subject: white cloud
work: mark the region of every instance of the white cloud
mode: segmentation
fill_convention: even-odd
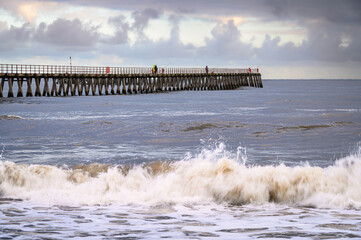
[[[211,33],[212,29],[216,26],[216,23],[206,20],[190,18],[183,18],[185,19],[181,19],[179,27],[180,29],[180,40],[185,44],[191,44],[198,47],[203,46],[206,44],[205,39],[211,37]]]

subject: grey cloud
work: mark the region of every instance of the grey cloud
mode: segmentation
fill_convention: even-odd
[[[118,16],[114,17],[110,17],[108,21],[108,23],[114,27],[115,27],[116,30],[114,36],[110,37],[111,38],[106,38],[106,40],[104,40],[104,43],[117,44],[124,44],[128,43],[128,38],[129,24],[125,21],[125,17],[123,16]]]
[[[160,12],[155,9],[149,8],[147,8],[141,11],[137,11],[133,12],[134,22],[132,26],[139,34],[139,38],[144,39],[145,37],[143,32],[146,27],[151,19],[155,19],[159,18],[160,14]]]
[[[357,0],[267,0],[220,0],[185,0],[181,1],[171,0],[159,0],[155,1],[143,0],[134,1],[120,0],[116,1],[108,0],[99,1],[95,0],[75,0],[74,2],[80,5],[99,6],[112,8],[125,9],[140,11],[147,8],[160,9],[172,13],[195,14],[193,15],[204,14],[209,14],[209,16],[220,15],[230,15],[253,16],[257,16],[261,18],[294,18],[294,20],[302,19],[306,20],[310,18],[320,18],[332,22],[350,24],[351,22],[355,23],[359,23],[361,18],[361,1]]]
[[[240,62],[255,61],[265,64],[294,61],[303,61],[313,60],[321,62],[342,62],[352,61],[361,62],[361,1],[343,0],[245,0],[241,1],[235,0],[203,0],[195,1],[191,0],[177,1],[162,0],[152,1],[141,0],[137,1],[128,1],[122,0],[116,1],[74,0],[67,3],[91,6],[99,6],[114,9],[127,9],[133,11],[134,22],[131,27],[124,17],[120,16],[109,18],[109,22],[116,30],[113,36],[102,36],[96,28],[88,27],[78,19],[72,21],[61,19],[49,24],[43,23],[36,28],[26,25],[20,27],[0,28],[0,39],[2,43],[0,50],[11,49],[25,46],[32,41],[64,48],[71,48],[81,51],[85,49],[91,49],[100,54],[114,54],[136,62],[149,62],[157,61],[170,62],[170,58],[178,60],[174,64],[185,62],[189,64],[209,62]],[[251,16],[257,18],[261,21],[278,21],[293,22],[307,30],[307,39],[299,47],[291,42],[280,46],[280,37],[273,38],[266,36],[263,44],[259,49],[241,41],[242,34],[232,20],[225,23],[218,23],[211,33],[212,38],[207,38],[203,47],[196,47],[190,44],[183,44],[180,40],[180,34],[179,24],[183,17],[188,15],[216,19],[220,16],[238,16],[242,17]],[[164,12],[172,26],[170,39],[153,42],[144,36],[144,30],[148,25],[150,20],[159,18]],[[130,31],[138,32],[139,38],[133,46],[128,45],[128,36]],[[349,43],[347,47],[340,46],[344,37],[348,39]]]
[[[309,28],[308,40],[303,41],[300,46],[296,46],[292,43],[288,43],[280,46],[280,38],[278,37],[272,39],[267,35],[261,48],[257,50],[257,58],[264,62],[275,61],[307,61],[336,62],[361,61],[361,31],[354,32],[353,30],[347,31],[331,27],[320,25],[315,25]],[[350,38],[349,46],[344,47],[342,45],[342,39],[345,34]]]
[[[31,38],[33,29],[27,22],[20,27],[18,27],[11,25],[9,29],[6,24],[2,24],[2,26],[0,32],[0,51],[9,51],[13,50],[17,48],[26,48]]]
[[[206,46],[201,48],[200,53],[204,55],[216,57],[220,57],[230,59],[234,58],[235,59],[242,59],[251,57],[253,54],[253,48],[251,44],[246,44],[241,41],[241,33],[235,25],[233,20],[229,20],[226,24],[218,24],[212,31],[212,38],[206,38]]]
[[[279,19],[290,20],[295,20],[300,22],[304,22],[313,19],[322,19],[327,22],[340,25],[348,24],[354,24],[359,25],[361,21],[361,1],[357,0],[316,0],[318,1],[310,0],[295,0],[291,1],[283,0],[268,0],[263,3],[275,17]]]
[[[59,18],[50,24],[43,23],[39,24],[34,36],[36,41],[53,45],[60,47],[75,48],[80,50],[82,49],[86,49],[90,47],[94,47],[99,39],[99,35],[96,28],[90,27],[85,27],[82,22],[78,19],[70,20]]]

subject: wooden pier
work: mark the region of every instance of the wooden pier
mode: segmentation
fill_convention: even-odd
[[[152,73],[152,68],[140,67],[98,67],[76,66],[39,65],[0,64],[0,97],[8,97],[57,96],[108,95],[150,93],[166,91],[203,90],[222,90],[235,89],[246,86],[259,88],[263,87],[261,76],[257,69],[214,68],[209,68],[208,73],[202,68],[166,68],[158,67],[158,71],[156,74]]]

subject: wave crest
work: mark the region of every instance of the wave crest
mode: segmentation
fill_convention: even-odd
[[[261,204],[269,202],[312,206],[317,207],[328,207],[361,208],[361,153],[360,147],[356,153],[338,161],[334,166],[323,168],[306,165],[294,167],[289,167],[284,165],[274,166],[245,166],[245,150],[241,147],[235,155],[227,151],[221,143],[217,148],[212,150],[206,149],[194,157],[190,156],[181,161],[173,162],[157,162],[135,166],[123,165],[118,166],[97,164],[75,166],[71,168],[62,168],[45,165],[31,165],[17,164],[6,161],[0,161],[0,189],[4,197],[26,199],[41,203],[67,205],[90,205],[160,203],[215,202],[226,202],[234,204],[245,204],[252,203]]]

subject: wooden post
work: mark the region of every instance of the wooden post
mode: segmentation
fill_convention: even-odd
[[[74,96],[76,91],[76,78],[71,77],[69,78],[71,96]],[[74,82],[74,86],[73,84]]]
[[[260,87],[263,88],[263,82],[262,81],[261,74],[259,74]]]
[[[49,98],[50,94],[50,91],[48,81],[49,80],[48,77],[44,77],[44,83],[43,96],[48,96]]]
[[[231,85],[231,89],[236,89],[236,84],[234,74],[230,74]]]
[[[258,88],[259,88],[259,85],[257,84],[259,84],[257,75],[253,74],[254,81],[255,83],[255,87]]]
[[[0,78],[1,82],[0,83],[0,96],[2,99],[3,95],[3,82],[5,81],[4,78]]]
[[[133,82],[132,80],[133,84],[133,94],[137,94],[138,90],[137,85],[138,85],[137,81],[138,79],[136,75],[134,78],[133,76]]]
[[[2,82],[1,85],[2,85],[1,88],[4,89],[5,81],[5,77],[4,77]]]
[[[176,75],[173,79],[173,91],[177,91],[177,80],[178,78],[182,78],[185,76],[179,75],[177,77]]]
[[[121,93],[120,85],[121,83],[120,78],[121,77],[117,76],[116,79],[117,88],[116,93],[120,95]]]
[[[206,82],[204,76],[200,75],[199,76],[201,80],[201,89],[202,91],[206,90]]]
[[[179,85],[180,79],[182,79],[186,76],[183,75],[181,76],[179,76],[175,77],[175,86],[174,86],[176,91],[177,91],[181,90],[179,89]]]
[[[36,87],[35,96],[41,96],[40,83],[40,78],[39,77],[35,77],[35,81]]]
[[[237,74],[235,74],[236,83],[236,87],[238,88],[242,86],[241,85],[240,76]]]
[[[97,82],[98,80],[97,84],[98,82],[98,95],[102,95],[103,85],[103,79],[100,77],[98,77]]]
[[[148,88],[147,85],[148,87],[147,83],[148,85],[147,81],[148,81],[146,76],[145,76],[141,79],[143,79],[143,93],[148,93]]]
[[[17,78],[18,88],[17,98],[18,97],[23,97],[22,86],[23,82],[23,78],[21,77],[19,78]]]
[[[96,94],[97,79],[96,77],[92,77],[88,80],[90,80],[89,83],[89,84],[91,87],[91,91],[93,96],[97,95]]]
[[[149,92],[152,93],[153,92],[154,84],[153,86],[154,82],[154,76],[151,78],[149,78],[150,84],[149,83],[150,87]]]
[[[221,82],[218,76],[216,75],[213,77],[215,78],[216,86],[216,90],[222,90]]]
[[[194,82],[194,86],[193,90],[195,91],[200,90],[198,88],[198,84],[199,80],[198,77],[194,76],[190,76],[192,77]]]
[[[250,84],[252,87],[256,87],[254,85],[254,82],[251,74],[249,74],[249,78]]]
[[[163,73],[159,78],[159,89],[158,89],[160,92],[163,91],[163,86],[164,78]]]
[[[140,76],[139,77],[139,85],[138,89],[141,94],[142,94],[144,90],[143,83],[143,75],[142,75]]]
[[[122,83],[122,94],[126,94],[125,78],[123,75],[121,79]]]
[[[105,91],[105,95],[108,95],[109,94],[108,89],[109,91],[109,79],[106,77],[104,78],[103,79]]]
[[[26,96],[28,97],[32,97],[33,96],[32,91],[32,86],[31,88],[32,81],[32,77],[30,76],[31,77],[27,77],[27,92]]]
[[[80,83],[79,95],[82,95],[83,93],[84,90],[86,96],[88,96],[89,92],[88,91],[87,79],[88,78],[84,77],[79,79]]]
[[[169,76],[165,76],[164,79],[164,91],[168,91],[168,87],[169,83],[168,82]]]
[[[128,87],[127,91],[129,94],[133,94],[132,93],[131,85],[132,85],[130,76],[129,74],[127,78],[128,82]]]
[[[83,95],[82,94],[82,89],[80,87],[80,80],[78,76],[76,76],[75,79],[74,87],[74,91],[75,95],[77,94],[79,96]]]
[[[202,80],[200,76],[198,75],[196,76],[195,76],[197,80],[197,90],[199,91],[203,90],[201,89],[202,85]]]
[[[58,79],[57,79],[53,77],[52,80],[53,84],[52,85],[51,96],[58,96],[57,83]]]
[[[9,79],[8,77],[8,86],[9,88],[8,93],[8,97],[14,97],[13,88],[13,83],[12,85],[13,79],[11,76]]]
[[[110,79],[111,83],[110,84],[111,90],[111,94],[114,95],[116,93],[114,89],[115,84],[115,80],[114,77],[111,77]]]
[[[59,80],[58,78],[59,85],[58,92],[57,96],[61,96],[61,94],[62,90],[64,94],[65,90],[64,79],[62,76]]]
[[[90,79],[86,77],[85,77],[81,79],[81,92],[80,90],[81,94],[82,94],[84,90],[85,95],[88,96],[89,94],[89,88],[90,84],[89,83]]]
[[[179,81],[178,90],[184,90],[184,82],[186,78],[180,78]]]
[[[168,79],[168,91],[172,91],[173,89],[173,82],[174,74],[172,74]]]
[[[218,85],[218,84],[216,76],[212,75],[211,78],[212,78],[213,86],[213,90],[219,90]]]
[[[188,90],[189,88],[189,77],[185,78],[182,79],[183,90]]]
[[[226,84],[226,86],[227,84],[226,89],[231,90],[232,89],[232,85],[230,75],[228,74],[226,74],[225,78]]]
[[[67,79],[66,84],[67,82],[66,92],[65,96],[71,95],[72,96],[74,95],[72,81],[72,77],[67,77]]]

